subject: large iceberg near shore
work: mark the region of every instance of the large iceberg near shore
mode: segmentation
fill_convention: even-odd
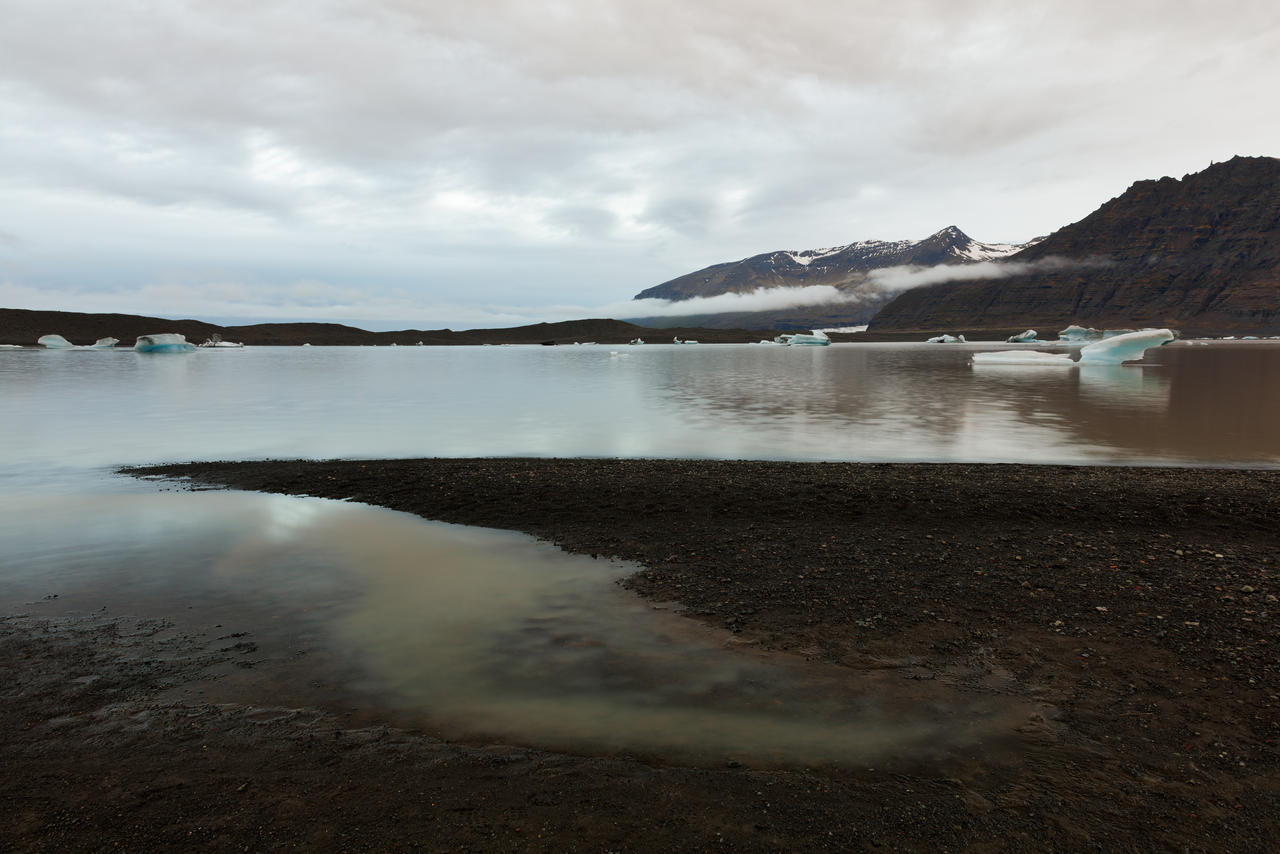
[[[1076,365],[1119,365],[1125,362],[1141,360],[1146,350],[1166,344],[1174,340],[1174,336],[1170,329],[1158,329],[1126,333],[1088,344],[1081,348],[1079,361],[1072,361],[1070,354],[1054,354],[1035,351],[998,351],[974,354],[972,362],[976,365],[1025,365],[1070,367]]]
[[[1127,361],[1141,360],[1146,350],[1172,342],[1175,338],[1171,330],[1165,328],[1123,333],[1087,345],[1080,350],[1080,364],[1102,364],[1117,365]]]
[[[70,349],[75,347],[69,340],[58,334],[49,334],[41,336],[36,343],[48,349]]]
[[[134,349],[138,352],[188,352],[196,350],[195,346],[187,342],[184,335],[175,333],[158,333],[138,337]]]

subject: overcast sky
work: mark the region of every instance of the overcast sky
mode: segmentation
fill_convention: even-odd
[[[920,239],[952,223],[983,242],[1021,242],[1081,218],[1137,180],[1193,172],[1234,155],[1280,154],[1280,7],[1272,0],[1073,0],[1069,2],[756,0],[0,0],[0,306],[217,318],[326,319],[375,328],[469,328],[612,314],[637,291],[706,265],[777,249],[817,248],[868,239]]]

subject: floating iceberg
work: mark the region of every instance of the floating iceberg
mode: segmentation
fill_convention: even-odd
[[[200,348],[235,348],[237,349],[245,347],[242,343],[224,341],[219,333],[215,333],[199,345]]]
[[[0,350],[19,350],[24,349],[22,345],[6,344],[0,344]]]
[[[790,336],[789,346],[829,346],[831,342],[827,335],[820,330],[812,330],[812,334],[795,334]]]
[[[1145,350],[1167,344],[1175,339],[1170,329],[1153,329],[1119,334],[1087,345],[1080,350],[1080,364],[1104,364],[1117,365],[1127,361],[1142,360]]]
[[[1081,348],[1079,361],[1072,361],[1070,354],[1054,354],[1035,351],[998,351],[974,354],[972,362],[976,365],[1030,365],[1056,367],[1070,367],[1076,365],[1119,365],[1125,362],[1141,360],[1146,350],[1166,344],[1174,340],[1174,336],[1168,328],[1127,333],[1091,343]]]
[[[1092,328],[1086,328],[1073,324],[1058,332],[1058,337],[1060,341],[1071,343],[1097,340],[1101,338],[1103,333],[1096,329]]]
[[[184,335],[175,333],[158,333],[138,337],[134,349],[138,352],[190,352],[196,350],[195,346],[187,342]]]
[[[105,337],[97,340],[91,347],[91,349],[113,349],[119,342],[119,340],[113,337]]]
[[[1037,331],[1032,329],[1029,329],[1020,334],[1010,336],[1007,340],[1008,343],[1026,343],[1036,341]]]
[[[1103,340],[1135,332],[1136,330],[1127,328],[1100,330],[1093,328],[1086,328],[1073,324],[1058,332],[1059,341],[1070,343],[1078,343],[1090,341]]]
[[[1074,368],[1077,363],[1071,359],[1070,354],[1056,354],[1037,351],[1015,350],[978,353],[973,355],[973,365],[1006,365],[1056,367]]]
[[[47,334],[39,338],[37,343],[48,349],[68,349],[75,348],[73,344],[62,336],[57,334]]]
[[[958,336],[954,336],[947,334],[933,337],[926,340],[926,343],[942,343],[946,344],[959,343],[967,343],[963,335]]]

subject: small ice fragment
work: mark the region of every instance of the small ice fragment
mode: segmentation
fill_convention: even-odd
[[[1058,332],[1059,340],[1066,342],[1081,342],[1095,340],[1102,337],[1102,333],[1098,330],[1093,328],[1084,328],[1073,324]]]
[[[792,334],[788,342],[789,346],[829,346],[831,342],[828,336],[823,332],[819,330],[812,330],[812,334]]]
[[[39,338],[37,343],[48,349],[69,349],[75,346],[61,335],[57,334],[47,334]]]
[[[1077,365],[1068,354],[1057,354],[1038,351],[1010,350],[978,353],[973,354],[973,365],[1022,365],[1071,368]]]
[[[113,337],[105,337],[99,339],[92,345],[92,349],[113,349],[119,342],[119,340]]]
[[[187,342],[184,335],[175,333],[157,333],[138,337],[134,349],[139,352],[190,352],[196,350],[195,346]]]
[[[944,334],[927,339],[925,343],[944,343],[948,344],[955,343],[966,343],[963,335],[957,337],[949,334]]]
[[[1024,343],[1036,341],[1037,332],[1033,329],[1028,329],[1022,333],[1011,336],[1007,340],[1008,343]]]
[[[1081,349],[1080,364],[1101,364],[1118,365],[1124,362],[1141,360],[1147,349],[1164,345],[1174,340],[1174,336],[1170,329],[1155,329],[1128,333],[1119,335],[1089,344]]]

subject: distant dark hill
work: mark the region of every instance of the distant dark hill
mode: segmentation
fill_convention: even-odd
[[[674,337],[689,338],[708,343],[734,343],[760,340],[760,331],[689,328],[653,329],[611,319],[590,319],[537,324],[510,328],[455,331],[447,329],[375,332],[333,323],[274,323],[225,327],[194,320],[174,320],[134,315],[0,309],[0,344],[35,345],[41,335],[57,333],[76,344],[91,344],[101,337],[117,337],[123,346],[132,346],[138,336],[160,332],[177,332],[196,345],[216,334],[224,340],[254,345],[354,345],[462,345],[596,342],[602,344],[622,344],[640,337],[651,343],[668,342]]]
[[[945,264],[962,264],[1002,258],[1023,247],[1009,244],[989,244],[977,242],[953,225],[919,241],[864,241],[823,249],[771,252],[698,270],[640,292],[634,299],[654,298],[677,301],[733,293],[751,293],[759,289],[792,288],[826,285],[850,295],[848,303],[756,312],[741,312],[711,315],[695,314],[669,319],[638,317],[637,322],[657,324],[672,322],[721,327],[791,329],[864,324],[891,298],[868,284],[868,272],[891,267],[930,267]]]
[[[1168,326],[1190,334],[1280,334],[1280,160],[1268,157],[1238,157],[1183,178],[1140,181],[1081,221],[1062,228],[1041,241],[1006,260],[1045,264],[1051,258],[1081,263],[1003,278],[939,284],[906,291],[882,308],[872,322],[871,331],[1034,328],[1050,334],[1072,323],[1095,327]]]

